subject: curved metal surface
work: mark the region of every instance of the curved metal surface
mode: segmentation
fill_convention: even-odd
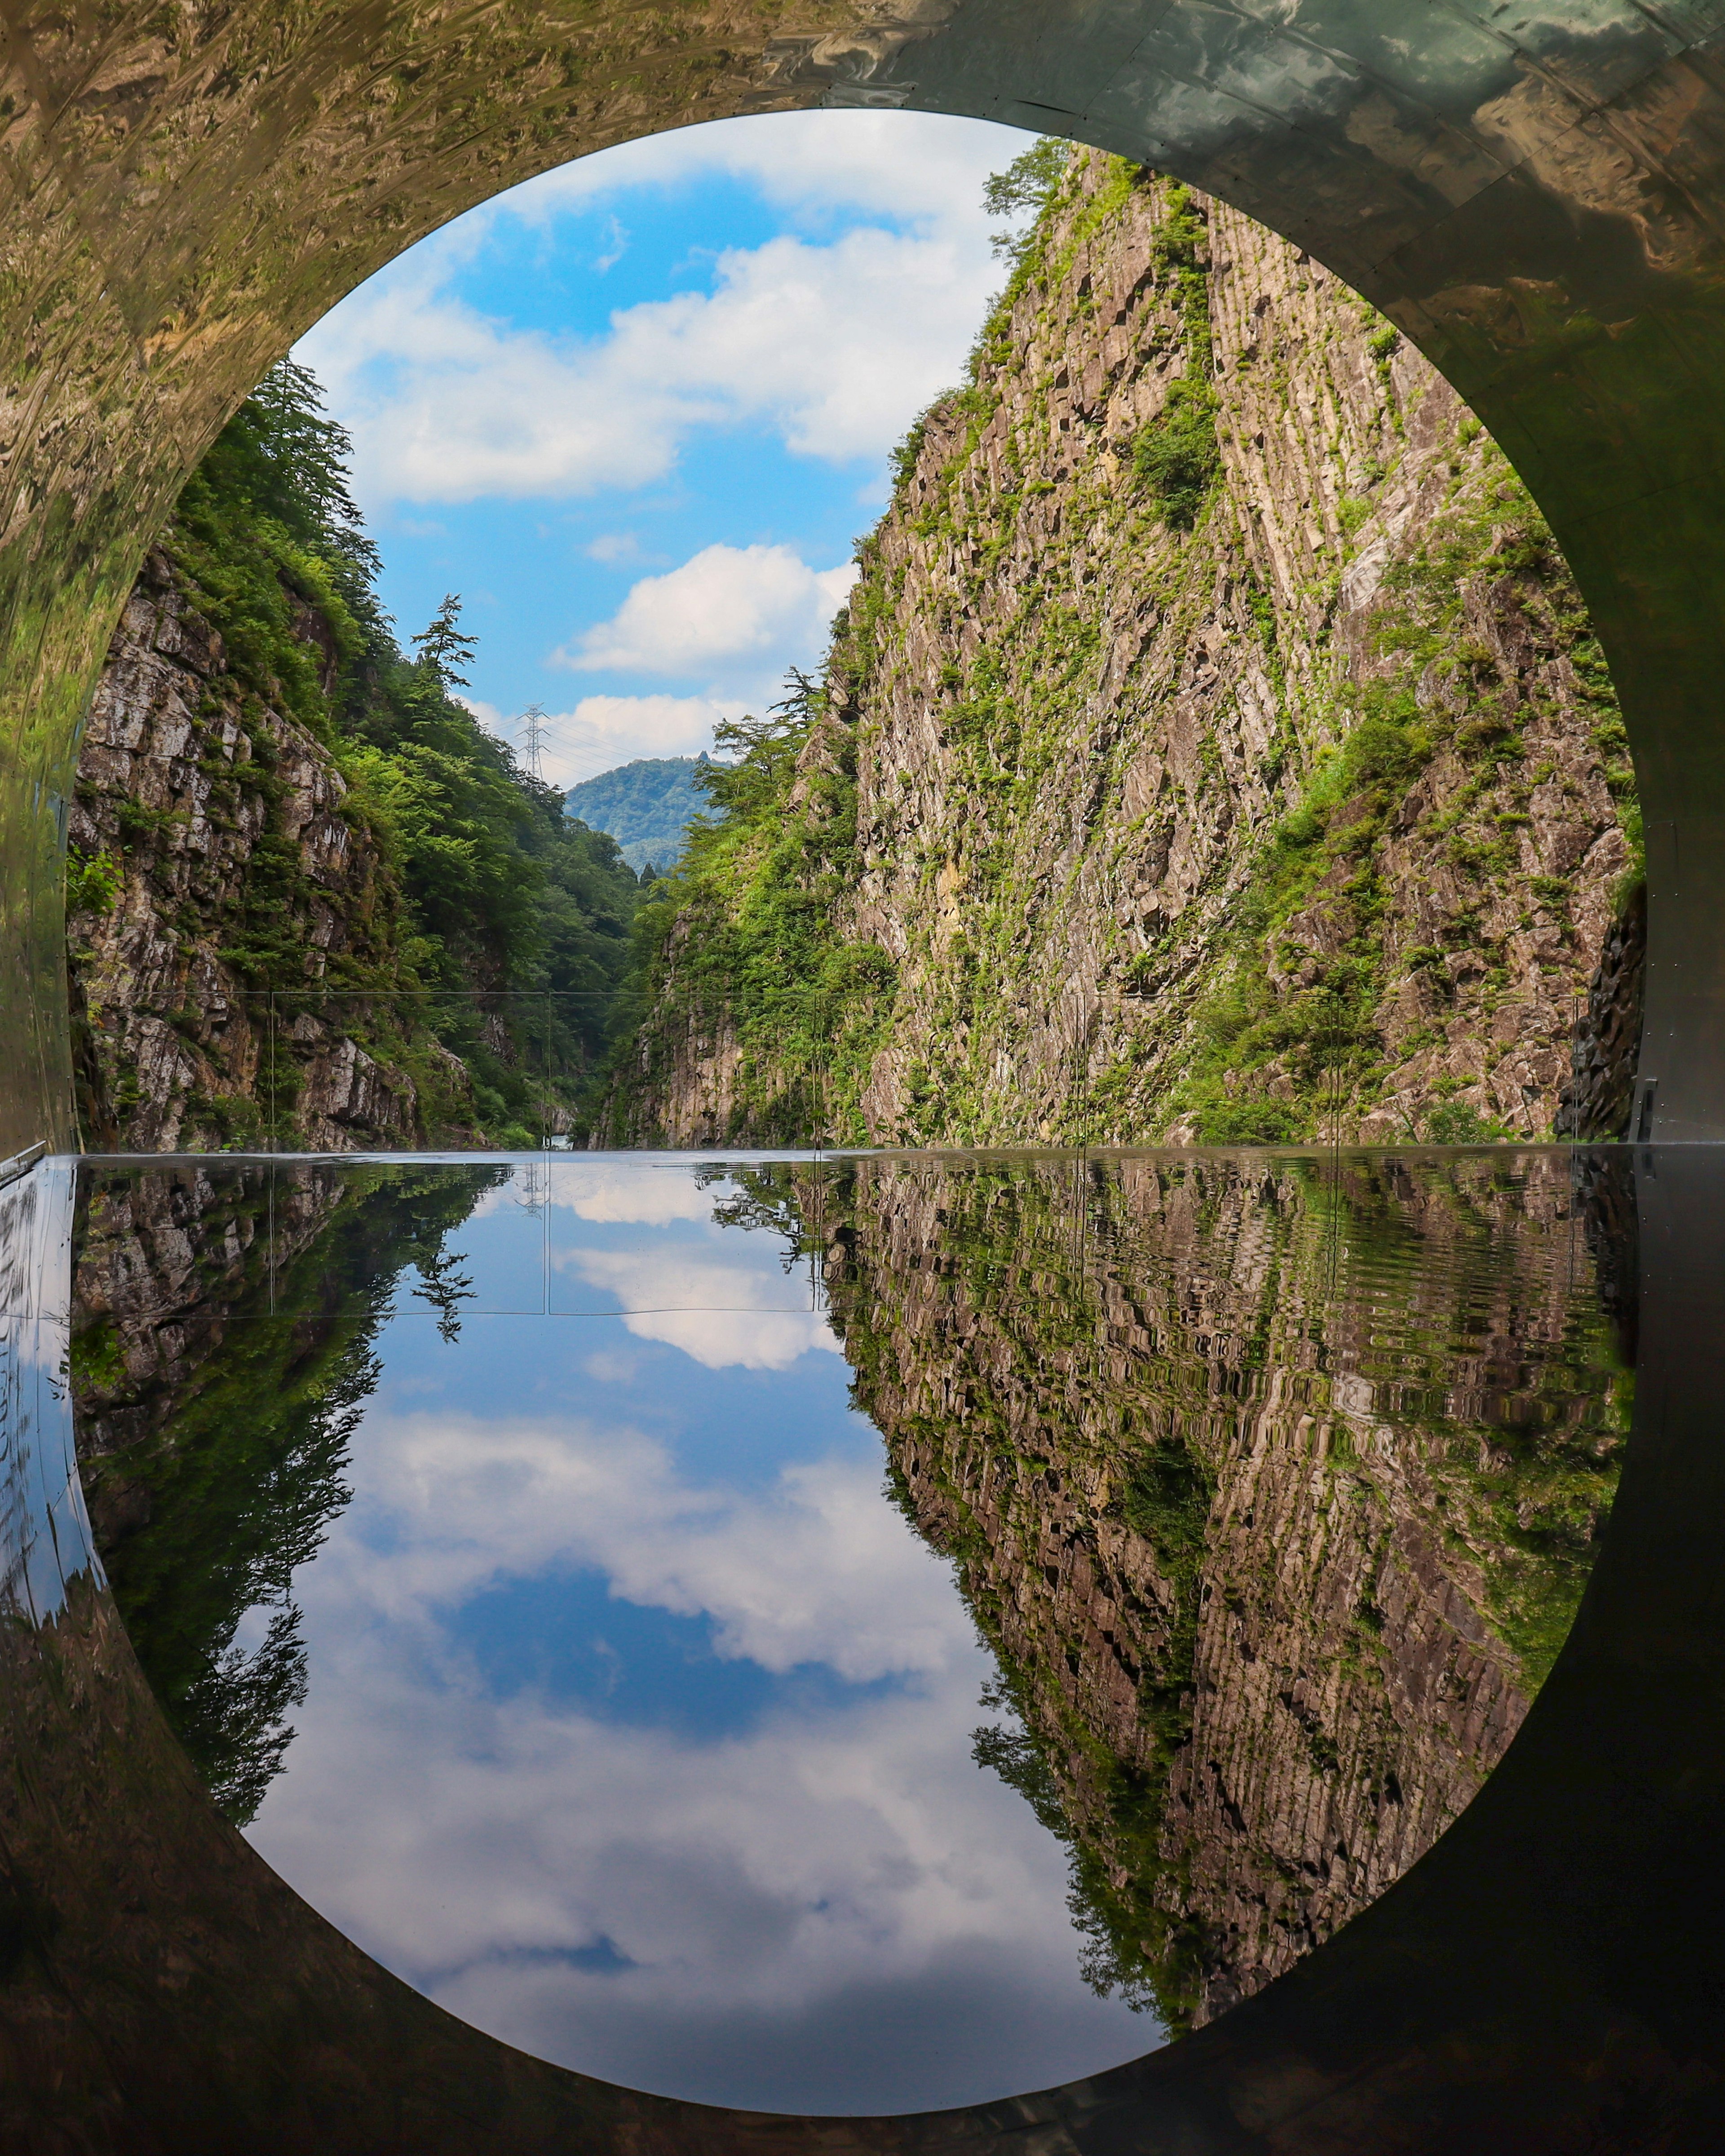
[[[1716,1968],[1725,1910],[1725,1454],[1716,1441],[1725,1345],[1712,1317],[1725,1265],[1725,1151],[1640,1153],[1641,1383],[1635,1437],[1604,1543],[1567,1645],[1503,1762],[1456,1824],[1396,1886],[1266,1989],[1175,2046],[1085,2082],[960,2110],[889,2118],[810,2118],[732,2112],[632,2092],[532,2059],[457,2020],[375,1964],[288,1889],[213,1807],[162,1718],[90,1550],[74,1463],[64,1369],[73,1179],[69,1162],[47,1162],[0,1193],[0,1695],[11,1757],[0,1782],[0,2146],[158,2155],[522,2156],[581,2148],[601,2156],[1308,2156],[1716,2150],[1725,2131],[1725,1997]]]
[[[1191,179],[1296,240],[1374,300],[1436,363],[1490,425],[1547,511],[1594,610],[1628,716],[1647,822],[1652,892],[1645,1075],[1654,1078],[1653,1136],[1725,1137],[1725,978],[1715,926],[1725,907],[1725,573],[1719,516],[1725,427],[1725,0],[701,0],[674,10],[589,0],[183,8],[0,0],[5,300],[0,312],[0,451],[7,468],[0,570],[0,1149],[71,1138],[61,952],[63,806],[85,697],[143,546],[201,451],[259,373],[338,297],[426,231],[504,187],[608,142],[700,119],[819,102],[940,109],[1081,137]]]
[[[192,465],[258,375],[337,298],[427,230],[504,187],[608,142],[698,119],[805,104],[916,105],[1075,136],[1188,177],[1297,241],[1384,308],[1474,404],[1541,500],[1595,613],[1630,727],[1650,837],[1651,939],[1646,1049],[1658,1137],[1725,1137],[1725,570],[1720,515],[1725,424],[1725,0],[701,0],[676,10],[589,0],[157,7],[0,0],[5,302],[0,311],[0,1152],[71,1139],[59,899],[64,813],[82,708],[141,551]],[[331,1935],[182,1794],[190,1904],[155,1837],[121,1831],[156,1739],[93,1573],[73,1571],[59,1614],[7,1636],[15,1729],[98,1698],[91,1755],[64,1788],[20,1774],[7,1784],[5,1940],[39,1948],[54,1981],[8,2025],[10,2128],[71,2086],[89,2111],[53,2145],[159,2148],[719,2148],[1360,2150],[1718,2145],[1725,2107],[1725,2010],[1715,1979],[1722,1791],[1719,1537],[1725,1480],[1712,1427],[1725,1359],[1702,1292],[1725,1265],[1725,1161],[1645,1186],[1646,1332],[1635,1455],[1579,1628],[1509,1759],[1454,1831],[1385,1899],[1271,1990],[1180,2046],[1081,2087],[928,2119],[765,2121],[631,2096],[522,2060],[439,2015]],[[80,1910],[54,1906],[47,1882],[76,1856],[93,1882]],[[194,2045],[188,1980],[227,2034]],[[151,1920],[123,1933],[103,1917],[128,1899]],[[1649,1897],[1682,1917],[1650,1933]]]

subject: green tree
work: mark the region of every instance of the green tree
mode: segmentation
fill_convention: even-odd
[[[461,669],[470,664],[478,640],[459,631],[458,625],[462,603],[459,594],[449,593],[427,627],[413,639],[421,667],[434,677],[440,689],[470,685],[469,676]]]
[[[450,593],[404,653],[375,592],[379,559],[348,488],[351,445],[307,369],[284,362],[244,403],[185,487],[164,543],[195,606],[222,634],[229,669],[260,703],[287,712],[327,744],[351,784],[346,812],[375,830],[388,867],[364,955],[321,973],[290,925],[303,870],[297,845],[272,827],[258,847],[226,953],[255,988],[316,995],[328,988],[405,997],[405,1007],[424,1009],[472,1071],[480,1123],[520,1138],[532,1128],[526,1072],[552,1070],[572,1104],[601,1058],[630,957],[639,882],[613,841],[567,817],[560,794],[530,775],[456,696],[469,685],[478,639],[460,628],[461,598]],[[476,995],[494,1000],[493,1024],[448,1015]],[[249,783],[272,784],[260,767]]]

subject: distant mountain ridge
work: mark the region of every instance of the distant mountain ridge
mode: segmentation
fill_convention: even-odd
[[[597,831],[606,833],[618,841],[624,860],[639,873],[649,864],[665,871],[681,859],[688,821],[708,805],[695,782],[695,773],[709,760],[704,754],[696,757],[640,758],[569,788],[565,796],[566,811]]]

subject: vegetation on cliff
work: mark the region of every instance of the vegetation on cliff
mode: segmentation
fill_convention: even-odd
[[[747,1075],[735,1112],[752,1137],[768,1142],[799,1143],[855,1120],[855,1086],[877,1045],[894,978],[891,959],[880,947],[834,934],[834,915],[855,879],[855,733],[834,667],[824,684],[793,671],[784,698],[763,717],[721,721],[715,736],[723,760],[707,762],[695,775],[710,808],[690,826],[684,860],[644,898],[637,914],[637,1012],[649,1001],[652,1011],[639,1037],[648,1055],[667,1065],[713,1033],[732,1044]],[[635,1136],[607,1107],[597,1130],[625,1142]]]
[[[638,881],[613,840],[565,816],[561,794],[528,775],[459,699],[470,649],[453,595],[404,652],[376,595],[377,554],[347,486],[349,445],[305,370],[285,361],[243,405],[186,485],[161,545],[175,599],[220,638],[193,723],[212,737],[192,747],[208,798],[163,808],[107,789],[88,757],[80,775],[80,808],[115,844],[74,856],[68,884],[74,976],[100,974],[95,947],[131,877],[158,884],[155,911],[240,1000],[270,998],[277,1035],[326,1021],[413,1083],[424,1122],[434,1110],[503,1142],[537,1140],[529,1072],[575,1090],[604,1045],[610,1007],[629,963]],[[300,742],[332,773],[344,852],[377,862],[364,887],[331,895],[283,814],[285,752]],[[233,1139],[294,1133],[301,1075],[290,1054],[270,1057],[199,1111]],[[263,798],[262,822],[231,879],[190,893],[172,887],[182,827],[199,815],[221,830],[241,823],[249,796]],[[172,968],[164,1006],[197,1025],[186,967]],[[320,913],[337,915],[336,933],[307,934]],[[128,1102],[106,1104],[124,1125]]]
[[[404,654],[375,594],[378,558],[346,486],[349,445],[306,370],[282,362],[237,413],[185,488],[164,542],[194,601],[222,636],[230,668],[256,697],[283,705],[331,749],[352,786],[351,805],[382,838],[404,901],[387,984],[352,968],[335,985],[463,988],[592,996],[596,1009],[580,1021],[591,1045],[603,1035],[598,1014],[624,969],[635,881],[603,836],[564,816],[559,793],[521,770],[507,745],[483,728],[458,696],[473,641],[459,630],[459,599],[450,598]],[[303,952],[275,947],[264,931],[245,952],[244,967],[258,985],[287,989],[304,979]]]
[[[185,1306],[133,1312],[126,1268],[101,1286],[119,1291],[128,1306],[80,1312],[70,1359],[82,1476],[105,1568],[134,1648],[167,1717],[212,1794],[237,1825],[253,1818],[291,1739],[290,1711],[305,1698],[305,1657],[290,1584],[351,1495],[342,1479],[351,1437],[379,1375],[372,1342],[409,1265],[432,1283],[449,1270],[444,1245],[496,1170],[453,1180],[448,1173],[348,1170],[326,1195],[318,1229],[286,1262],[257,1217],[264,1193],[245,1180],[210,1188],[191,1226],[205,1254],[243,1249],[239,1270]],[[153,1194],[116,1177],[85,1191],[80,1290],[87,1297],[99,1274],[110,1200]],[[262,1636],[249,1648],[235,1642],[244,1620],[266,1611]],[[167,1375],[152,1335],[167,1332]]]
[[[1498,449],[1391,325],[1248,219],[1117,160],[1039,145],[994,184],[990,207],[1034,218],[1006,242],[1010,277],[973,349],[970,379],[919,420],[899,452],[893,503],[859,550],[860,576],[796,734],[785,730],[644,921],[641,1028],[619,1067],[602,1127],[612,1136],[692,1142],[821,1135],[835,1142],[1275,1141],[1344,1128],[1368,1138],[1455,1140],[1550,1131],[1569,1070],[1569,1018],[1639,878],[1639,826],[1625,734],[1598,644],[1550,532]]]
[[[1465,978],[1481,982],[1481,1016],[1490,1021],[1509,978],[1501,943],[1481,918],[1492,891],[1515,891],[1526,905],[1520,927],[1565,915],[1571,893],[1565,877],[1527,873],[1519,847],[1534,793],[1554,769],[1529,756],[1528,720],[1552,715],[1503,693],[1490,652],[1469,634],[1466,601],[1471,581],[1489,575],[1568,673],[1572,711],[1618,807],[1627,856],[1610,892],[1620,914],[1641,882],[1640,826],[1625,731],[1602,655],[1548,527],[1499,454],[1487,450],[1475,487],[1457,488],[1406,559],[1390,567],[1372,631],[1371,655],[1382,670],[1336,685],[1339,741],[1320,749],[1292,806],[1259,851],[1230,932],[1218,940],[1214,986],[1193,1012],[1190,1065],[1170,1096],[1207,1141],[1265,1143],[1313,1133],[1327,1086],[1366,1106],[1384,1096],[1400,1067],[1441,1036],[1440,1017]],[[1384,933],[1394,875],[1389,841],[1412,826],[1471,887],[1471,901],[1449,912],[1432,941],[1393,947]],[[1422,1113],[1404,1134],[1448,1142],[1515,1136],[1497,1116],[1455,1098],[1466,1081],[1453,1072],[1437,1075]],[[1389,1058],[1383,1005],[1399,975],[1430,1004],[1425,1022],[1403,1030]],[[1460,779],[1440,805],[1421,797],[1420,778],[1446,749]],[[1315,906],[1332,932],[1315,949],[1296,932]],[[1140,963],[1141,978],[1155,980],[1154,956]]]

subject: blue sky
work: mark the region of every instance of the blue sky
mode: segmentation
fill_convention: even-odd
[[[587,2071],[668,2094],[766,2109],[888,2111],[940,2106],[1054,2083],[1134,2056],[1161,2041],[1155,2023],[1086,1989],[1068,1908],[1067,1856],[1019,1796],[971,1758],[983,1687],[995,1675],[944,1560],[919,1538],[886,1495],[880,1435],[849,1404],[849,1368],[799,1268],[784,1272],[778,1236],[714,1220],[724,1186],[703,1188],[689,1165],[599,1158],[513,1169],[448,1240],[475,1289],[456,1342],[446,1342],[406,1281],[377,1345],[382,1370],[344,1475],[353,1493],[316,1559],[295,1573],[311,1676],[295,1739],[248,1836],[286,1880],[366,1949],[453,2011],[516,2045]],[[610,1316],[506,1315],[531,1301],[612,1312]]]
[[[889,449],[935,394],[954,382],[1000,272],[981,208],[982,187],[1030,138],[988,123],[893,112],[804,112],[718,123],[632,143],[562,167],[478,208],[421,244],[338,305],[298,346],[356,441],[356,491],[384,556],[383,594],[405,639],[455,589],[481,642],[471,685],[475,709],[506,735],[534,701],[552,716],[547,775],[565,784],[638,755],[691,753],[707,744],[715,717],[771,701],[788,665],[813,665],[850,580],[852,542],[880,513]]]

